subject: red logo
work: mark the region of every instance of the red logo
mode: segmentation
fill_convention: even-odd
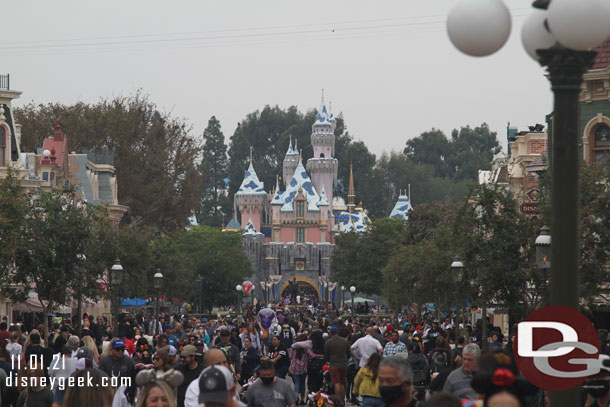
[[[517,335],[513,347],[516,363],[522,374],[533,384],[545,390],[557,391],[570,389],[579,386],[587,377],[600,371],[599,352],[599,339],[594,326],[582,313],[570,307],[554,305],[542,308],[534,312],[518,325]]]
[[[249,281],[244,281],[242,284],[242,289],[245,294],[248,294],[251,290],[253,287],[253,283]]]

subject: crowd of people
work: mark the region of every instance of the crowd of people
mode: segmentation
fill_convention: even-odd
[[[511,406],[548,407],[546,394],[526,381],[516,367],[512,353],[512,337],[504,338],[499,328],[488,325],[489,339],[482,354],[481,324],[456,323],[450,316],[441,320],[425,314],[422,320],[400,315],[380,319],[376,309],[363,316],[344,315],[342,310],[330,310],[309,305],[292,305],[281,303],[262,310],[273,315],[270,324],[261,324],[260,307],[250,307],[242,313],[208,318],[189,315],[162,315],[156,323],[142,314],[121,314],[118,323],[118,335],[114,337],[105,317],[84,315],[80,325],[73,319],[55,323],[47,333],[42,325],[35,328],[17,324],[8,327],[6,322],[0,323],[0,375],[2,406],[131,407],[221,407],[293,407],[301,405],[342,407],[348,404],[365,407],[406,407]],[[610,370],[603,369],[584,383],[582,406],[608,406],[610,399]]]

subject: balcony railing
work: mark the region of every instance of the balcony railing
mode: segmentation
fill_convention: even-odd
[[[6,75],[0,75],[0,89],[9,90],[10,90],[10,75],[8,74]]]

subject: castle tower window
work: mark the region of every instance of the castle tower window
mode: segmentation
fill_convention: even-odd
[[[297,201],[297,218],[303,218],[304,216],[304,201]]]
[[[602,124],[597,126],[594,132],[594,137],[592,149],[593,151],[592,158],[595,163],[603,163],[610,159],[610,127],[606,124]]]
[[[296,239],[297,243],[304,243],[305,240],[304,235],[304,228],[297,228],[296,233]]]
[[[5,127],[0,126],[0,166],[5,166],[6,142],[6,132],[4,128]]]

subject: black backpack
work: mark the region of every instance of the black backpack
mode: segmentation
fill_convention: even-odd
[[[438,351],[433,354],[432,358],[432,362],[433,368],[435,372],[438,372],[445,367],[449,366],[448,359],[446,353],[441,351]]]

